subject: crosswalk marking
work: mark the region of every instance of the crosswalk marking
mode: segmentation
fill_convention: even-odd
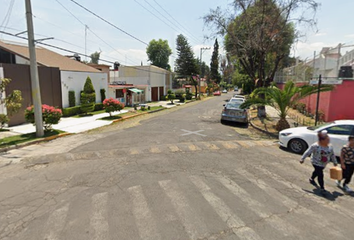
[[[170,148],[169,149],[173,152],[180,152],[181,150],[178,146],[172,145],[168,147]]]
[[[188,147],[190,151],[200,151],[201,149],[197,146],[193,144],[189,145]]]
[[[219,150],[220,148],[214,144],[208,142],[204,142],[204,144],[208,149],[213,150]]]
[[[60,239],[60,235],[65,226],[67,214],[69,206],[68,204],[63,207],[54,211],[50,216],[47,221],[46,226],[48,226],[44,229],[49,229],[49,233],[46,234],[44,238],[44,239],[49,240],[55,240]]]
[[[244,177],[246,179],[247,179],[255,185],[262,189],[266,194],[270,196],[274,199],[277,200],[282,203],[285,207],[289,208],[289,211],[292,211],[296,209],[296,212],[300,213],[314,219],[315,224],[316,220],[321,219],[321,226],[318,227],[325,226],[330,227],[332,228],[331,233],[334,234],[339,237],[343,237],[343,235],[337,230],[333,229],[333,224],[332,224],[326,219],[321,215],[316,212],[315,212],[310,209],[305,208],[300,205],[295,201],[291,199],[277,190],[273,188],[266,183],[262,180],[258,178],[258,180],[255,175],[254,175],[249,172],[245,171],[237,171],[237,173]]]
[[[136,149],[131,149],[130,152],[131,155],[136,155],[140,154],[140,151]]]
[[[92,198],[92,215],[90,220],[90,224],[94,230],[94,235],[93,239],[98,240],[108,239],[109,237],[109,228],[107,220],[106,221],[107,211],[108,193],[106,192],[104,193],[95,194]]]
[[[237,196],[239,196],[239,199],[245,203],[249,208],[251,210],[255,213],[260,217],[266,219],[267,222],[276,229],[277,229],[286,236],[290,235],[291,236],[295,236],[300,232],[296,228],[286,222],[282,219],[277,216],[266,210],[265,211],[264,205],[253,199],[251,195],[241,187],[237,183],[226,177],[213,176],[232,193]]]
[[[151,147],[150,150],[151,153],[161,153],[161,150],[157,147]]]
[[[232,212],[232,211],[221,199],[211,192],[211,190],[200,178],[195,176],[191,176],[190,179],[199,190],[203,196],[209,203],[214,209],[220,217],[232,230],[240,239],[255,240],[261,240],[261,237],[252,229],[246,226],[244,222]]]
[[[340,212],[345,216],[349,216],[354,219],[354,213],[351,212],[346,209],[340,205],[335,205],[331,203],[329,203],[313,195],[307,194],[303,195],[329,209],[334,210],[333,208],[338,209],[336,210]],[[303,193],[304,193],[303,189],[300,187],[292,183],[280,176],[274,173],[273,173],[266,169],[255,166],[256,169],[266,174],[275,180],[282,183],[283,184],[288,187],[293,189],[298,192]]]
[[[241,145],[243,147],[247,148],[252,147],[257,145],[252,141],[237,141],[237,143]]]
[[[146,240],[157,240],[161,239],[161,237],[158,232],[157,229],[152,213],[149,208],[147,202],[143,193],[142,187],[139,185],[140,186],[135,186],[128,189],[128,191],[130,194],[131,199],[133,207],[133,212],[141,239]]]
[[[221,142],[221,144],[222,144],[224,148],[229,149],[235,149],[239,148],[239,145],[236,144],[231,142]]]
[[[160,181],[159,184],[165,191],[167,195],[170,199],[182,223],[191,239],[195,239],[206,238],[208,231],[208,229],[205,223],[195,214],[194,210],[190,206],[187,200],[180,190],[176,183],[175,183],[170,180]]]

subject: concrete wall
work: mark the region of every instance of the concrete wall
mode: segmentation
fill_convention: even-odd
[[[80,72],[60,71],[61,78],[62,94],[62,102],[63,108],[69,107],[69,96],[68,98],[69,91],[75,91],[76,101],[76,105],[80,105],[80,93],[83,89],[87,77],[90,77],[92,81],[96,94],[96,103],[102,102],[101,101],[100,89],[106,89],[106,98],[108,95],[108,82],[106,73],[96,73],[84,72]]]

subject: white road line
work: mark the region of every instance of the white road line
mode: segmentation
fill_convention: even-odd
[[[188,235],[191,239],[199,239],[207,237],[208,233],[208,229],[205,223],[201,219],[201,218],[197,216],[185,197],[179,189],[178,185],[170,180],[166,180],[164,181],[160,181],[159,184],[164,190],[171,201],[178,215],[180,220],[185,228]]]
[[[51,240],[55,240],[60,239],[60,237],[61,233],[65,226],[67,214],[68,212],[69,204],[68,204],[63,207],[54,211],[49,217],[46,224],[46,228],[44,228],[49,230],[49,233],[45,234],[45,235],[44,239]]]
[[[277,190],[270,186],[261,179],[257,179],[255,175],[246,171],[240,171],[236,171],[236,172],[263,190],[264,192],[275,200],[281,202],[281,204],[288,208],[289,208],[289,212],[294,211],[300,214],[305,215],[309,218],[313,219],[312,224],[317,224],[321,228],[325,226],[331,229],[329,232],[334,235],[340,238],[344,238],[343,234],[339,231],[333,228],[333,223],[331,223],[320,214],[304,207],[300,205],[295,201],[283,194]],[[317,219],[321,219],[320,223]]]
[[[259,171],[263,172],[263,173],[268,175],[271,177],[275,180],[294,190],[303,194],[304,194],[304,196],[329,209],[334,210],[341,213],[345,216],[348,216],[354,219],[354,213],[353,213],[340,205],[336,205],[327,201],[324,200],[316,196],[309,193],[305,193],[303,189],[299,186],[290,182],[281,176],[271,172],[267,169],[256,166],[254,167]]]
[[[157,240],[161,239],[161,237],[158,232],[156,224],[151,211],[150,210],[145,197],[141,186],[139,185],[140,186],[135,186],[128,189],[128,191],[130,194],[131,199],[133,207],[133,212],[136,222],[138,228],[139,234],[142,240]]]
[[[105,193],[101,193],[93,195],[92,198],[92,215],[90,219],[90,224],[94,231],[93,239],[96,240],[101,240],[108,239],[109,237],[109,226],[107,220],[106,221],[107,211],[108,194],[106,191]]]
[[[239,197],[240,200],[246,204],[249,208],[251,210],[260,217],[270,224],[269,225],[278,230],[286,236],[296,236],[301,232],[293,226],[277,216],[270,212],[265,209],[264,205],[253,199],[251,195],[241,187],[235,182],[228,178],[219,176],[214,176],[217,180],[231,192],[235,195]]]
[[[232,212],[232,211],[221,199],[211,192],[209,187],[198,177],[194,176],[190,177],[190,179],[199,190],[203,196],[209,203],[214,209],[221,218],[233,231],[240,239],[255,240],[261,240],[262,238],[252,229],[246,226],[244,222]]]

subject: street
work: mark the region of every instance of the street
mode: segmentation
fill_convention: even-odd
[[[271,240],[292,239],[353,239],[354,198],[343,193],[329,177],[327,168],[325,179],[328,196],[323,198],[308,182],[312,167],[308,158],[303,166],[298,161],[300,157],[279,148],[275,139],[270,139],[255,133],[253,129],[242,124],[220,124],[222,106],[232,93],[220,96],[116,124],[97,130],[14,151],[2,156],[1,162],[13,158],[13,162],[0,168],[0,239],[33,240],[44,239],[51,240],[68,239],[79,240],[96,239],[153,240],[202,239],[267,239]]]

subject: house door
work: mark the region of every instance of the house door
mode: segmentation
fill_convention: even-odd
[[[159,99],[158,98],[158,94],[159,88],[157,87],[152,87],[151,89],[152,101],[158,101]]]
[[[164,87],[159,87],[159,93],[160,99],[159,99],[161,102],[163,95],[164,97]]]

